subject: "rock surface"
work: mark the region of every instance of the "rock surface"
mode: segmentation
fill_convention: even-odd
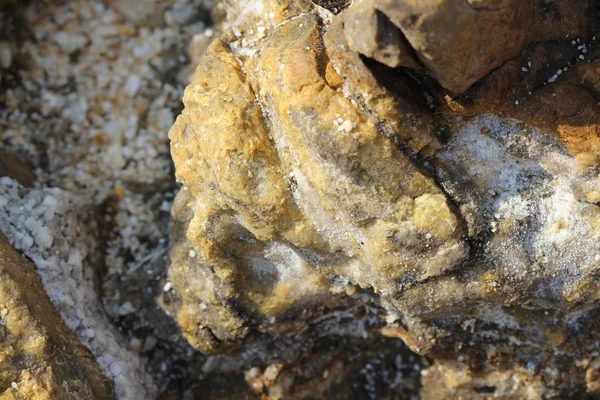
[[[600,262],[600,109],[598,99],[597,3],[592,1],[362,1],[334,15],[326,3],[265,1],[255,8],[243,2],[228,2],[229,29],[211,44],[183,98],[185,107],[170,132],[172,154],[182,188],[173,207],[174,237],[169,275],[179,298],[177,320],[190,345],[206,353],[250,348],[268,337],[275,341],[299,329],[306,335],[328,335],[328,328],[315,329],[306,315],[319,307],[342,308],[356,286],[379,295],[382,335],[402,340],[415,352],[433,358],[436,362],[422,372],[422,398],[557,398],[565,395],[597,393],[598,285],[596,277]],[[268,385],[257,370],[248,370],[245,378],[251,388]],[[286,393],[300,398],[300,390],[290,383]],[[366,347],[381,345],[369,338]]]
[[[4,235],[0,234],[0,394],[3,399],[109,399],[114,397],[112,384],[104,375],[93,357],[79,342],[57,313],[53,310],[42,285],[32,265],[11,246]]]
[[[86,202],[58,188],[26,188],[8,177],[1,177],[0,182],[0,230],[5,233],[10,243],[33,261],[52,305],[81,342],[94,356],[104,372],[115,384],[115,395],[120,399],[140,399],[154,395],[156,389],[151,378],[144,369],[141,357],[128,348],[121,333],[110,323],[103,309],[97,290],[99,270],[99,239],[97,235],[98,225]],[[27,284],[15,278],[16,283]]]
[[[516,56],[531,43],[559,40],[569,37],[580,37],[590,33],[588,19],[595,13],[594,2],[585,0],[561,0],[549,2],[544,0],[416,0],[405,1],[384,0],[372,0],[371,4],[387,16],[399,28],[420,61],[431,75],[444,87],[455,93],[462,93],[478,80],[508,60]]]
[[[0,148],[0,176],[8,176],[25,186],[32,186],[35,181],[35,174],[31,171],[31,167],[27,165],[25,161],[20,157],[5,149]]]

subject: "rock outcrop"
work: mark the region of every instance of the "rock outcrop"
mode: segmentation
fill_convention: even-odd
[[[598,27],[596,1],[537,1],[357,1],[336,15],[327,3],[270,1],[253,8],[245,2],[228,2],[229,29],[210,46],[184,96],[185,108],[170,131],[172,153],[182,187],[174,206],[174,238],[169,275],[179,299],[177,318],[185,338],[198,350],[217,353],[241,347],[246,353],[266,340],[273,342],[330,334],[332,327],[316,327],[309,316],[317,309],[338,310],[368,298],[383,319],[372,323],[385,336],[402,340],[414,351],[436,361],[422,372],[422,398],[456,397],[538,398],[598,392],[596,340],[600,337],[597,325],[600,255],[600,116],[596,38]],[[257,370],[245,374],[247,383],[268,398],[301,398],[302,389],[291,380],[273,395]],[[366,347],[382,345],[368,333]],[[246,357],[240,365],[249,368],[255,359]]]

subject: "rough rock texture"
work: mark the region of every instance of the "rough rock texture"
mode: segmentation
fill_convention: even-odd
[[[0,182],[0,230],[4,232],[12,245],[33,261],[52,305],[81,342],[96,358],[103,371],[115,384],[115,394],[120,399],[141,399],[148,396],[153,396],[156,390],[151,377],[145,369],[140,355],[128,348],[121,333],[110,323],[104,311],[97,292],[98,278],[100,273],[98,225],[88,203],[58,188],[26,188],[8,177],[1,177]],[[20,284],[26,283],[16,279]]]
[[[183,98],[185,108],[170,131],[171,149],[179,180],[184,184],[174,203],[174,242],[169,277],[178,296],[177,321],[191,345],[205,353],[233,350],[251,388],[266,398],[302,398],[302,379],[280,382],[276,392],[265,389],[283,366],[273,362],[263,374],[249,366],[279,356],[288,370],[307,361],[315,376],[325,367],[310,351],[270,350],[262,358],[248,355],[268,342],[301,343],[315,336],[332,335],[331,326],[319,326],[311,320],[316,310],[341,310],[355,303],[373,304],[378,322],[369,323],[387,337],[401,340],[415,352],[435,360],[422,374],[422,398],[551,398],[598,393],[597,273],[600,266],[600,115],[597,60],[598,6],[595,1],[357,1],[337,15],[308,1],[273,1],[227,3],[229,29],[211,44]],[[377,350],[379,334],[369,329],[362,344]],[[356,350],[356,341],[331,352],[344,366],[343,352]],[[339,381],[352,382],[352,375],[340,373]]]
[[[23,159],[6,149],[0,148],[0,176],[8,176],[25,186],[32,186],[35,181],[35,175]]]
[[[585,0],[559,0],[555,1],[537,0],[415,0],[406,1],[386,0],[370,0],[372,5],[386,16],[399,28],[420,61],[431,75],[444,87],[456,93],[462,93],[476,81],[492,70],[518,54],[530,43],[546,41],[561,40],[567,37],[585,36],[589,27],[585,16],[594,16],[594,2]]]
[[[0,398],[5,399],[108,399],[114,396],[112,384],[103,374],[93,357],[77,340],[58,314],[53,310],[42,285],[32,265],[11,246],[4,235],[0,234]]]

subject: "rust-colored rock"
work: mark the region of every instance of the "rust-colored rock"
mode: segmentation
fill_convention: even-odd
[[[298,343],[316,335],[331,335],[331,328],[313,325],[313,310],[340,310],[369,292],[378,297],[379,320],[364,338],[364,352],[382,345],[369,335],[402,341],[415,352],[436,360],[422,372],[423,398],[550,398],[597,391],[597,354],[589,350],[600,336],[596,321],[600,259],[600,163],[596,51],[593,44],[598,27],[595,2],[483,1],[355,2],[337,15],[307,2],[264,1],[261,11],[235,3],[228,6],[231,26],[209,48],[184,96],[185,108],[170,132],[172,156],[183,186],[174,205],[174,241],[169,274],[179,298],[177,319],[187,340],[198,350],[217,353],[237,349],[245,354],[268,343]],[[259,368],[244,358],[246,390],[269,399],[303,392],[293,381],[294,362],[280,360],[289,351],[268,351]],[[308,353],[304,361],[320,372],[324,363]],[[340,366],[337,381],[352,379]],[[416,64],[407,65],[400,55],[411,55]],[[313,390],[323,394],[336,385],[329,381],[327,388]],[[381,41],[380,30],[392,32]],[[405,38],[411,49],[398,44]]]
[[[592,2],[584,0],[571,1],[519,0],[479,0],[475,1],[453,0],[414,0],[401,2],[393,0],[373,0],[374,7],[386,15],[401,31],[419,59],[425,66],[430,74],[444,87],[455,93],[462,93],[478,80],[508,60],[516,56],[530,43],[558,40],[568,37],[584,36],[589,33],[590,23],[594,11]]]

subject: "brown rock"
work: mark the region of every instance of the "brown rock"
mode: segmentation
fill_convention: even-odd
[[[0,176],[7,176],[16,180],[23,185],[28,187],[33,185],[36,179],[31,167],[27,165],[25,161],[13,153],[0,147]]]
[[[373,59],[393,68],[401,65],[417,69],[418,65],[412,55],[412,49],[398,28],[390,22],[386,16],[375,8],[373,1],[354,1],[345,13],[344,35],[350,49]]]
[[[348,318],[362,321],[352,307],[361,300],[370,305],[369,291],[381,301],[375,330],[366,329],[364,346],[353,353],[377,351],[379,333],[435,360],[424,374],[422,395],[427,398],[531,398],[564,396],[597,390],[596,354],[589,350],[600,336],[597,321],[600,288],[596,278],[600,257],[600,212],[595,202],[599,187],[596,53],[588,39],[563,39],[591,28],[592,3],[489,1],[387,2],[357,2],[337,15],[305,2],[266,1],[260,14],[238,3],[231,4],[233,27],[211,45],[184,97],[185,108],[169,134],[178,179],[185,185],[174,206],[174,242],[169,276],[178,297],[178,321],[189,343],[204,352],[241,351],[230,358],[244,367],[247,390],[267,398],[312,392],[302,383],[315,382],[313,395],[337,386],[333,381],[318,390],[316,371],[326,365],[298,343],[331,335],[332,328],[317,324],[317,312],[348,310]],[[401,30],[431,77],[403,68],[391,68],[373,60],[390,61],[379,52],[390,43],[377,40],[380,11]],[[266,352],[260,368],[242,356],[259,348]],[[304,362],[314,367],[297,382],[289,383]],[[264,379],[267,366],[284,364],[274,380]],[[345,368],[337,368],[337,382],[352,379]],[[464,94],[451,99],[439,85]],[[569,69],[555,72],[568,59]],[[365,26],[365,39],[355,37]]]
[[[600,65],[598,60],[599,50],[587,39],[575,38],[554,42],[534,44],[525,49],[522,54],[507,62],[503,66],[486,77],[475,87],[448,103],[448,109],[458,113],[475,113],[492,112],[496,114],[525,121],[530,124],[556,134],[565,147],[574,154],[585,152],[600,153],[600,107],[595,94],[599,87]],[[512,83],[519,82],[518,86]]]
[[[426,66],[432,76],[444,87],[455,93],[462,93],[478,80],[508,60],[518,55],[529,43],[562,39],[566,36],[575,37],[584,35],[589,27],[588,19],[581,16],[589,15],[590,20],[593,12],[589,1],[554,1],[549,3],[544,0],[481,0],[475,1],[453,0],[416,0],[399,2],[394,0],[376,0],[375,7],[387,16],[401,31],[421,62]]]
[[[266,41],[260,54],[246,59],[246,70],[259,71],[250,81],[257,87],[250,86],[237,58],[222,40],[215,41],[184,96],[185,109],[170,133],[177,175],[195,199],[195,213],[187,228],[187,234],[201,262],[214,271],[216,298],[236,298],[238,305],[265,315],[275,315],[306,298],[317,297],[327,292],[326,277],[336,269],[346,270],[353,263],[359,270],[370,270],[371,274],[354,276],[362,285],[393,292],[395,279],[424,280],[453,267],[464,255],[458,223],[445,198],[430,178],[421,173],[390,139],[379,134],[374,121],[326,81],[319,33],[314,15],[305,15],[276,28]],[[198,315],[197,302],[208,295],[204,288],[198,291],[176,286],[194,309],[191,313],[183,306],[180,316]],[[234,325],[218,323],[217,339],[229,340],[242,335],[237,321]],[[184,324],[194,330],[217,316],[210,311],[207,320]],[[314,252],[315,261],[306,260],[298,250]],[[430,245],[420,246],[415,238],[427,235]],[[282,269],[280,261],[298,263],[293,269]],[[269,117],[266,122],[257,103],[261,104]],[[264,282],[264,274],[272,275],[267,286]],[[438,218],[430,218],[434,209]],[[323,162],[332,167],[322,169]]]
[[[31,263],[27,261],[12,248],[4,236],[0,234],[0,315],[2,323],[0,327],[0,389],[2,398],[13,399],[108,399],[114,398],[112,385],[102,373],[98,365],[91,355],[78,341],[51,306],[40,281]]]

